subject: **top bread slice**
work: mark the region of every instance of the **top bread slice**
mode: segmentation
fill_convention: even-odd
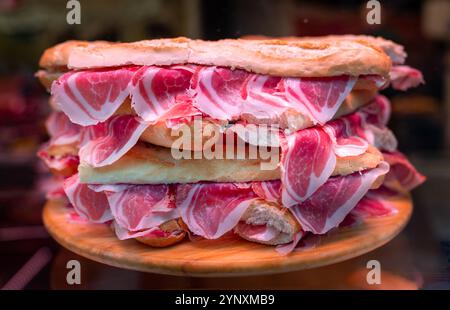
[[[345,75],[355,76],[373,74],[387,77],[392,64],[391,60],[381,47],[366,40],[351,40],[342,36],[336,36],[331,39],[325,40],[313,37],[295,41],[271,39],[267,40],[228,39],[216,41],[193,40],[185,38],[147,40],[130,43],[117,43],[101,41],[88,42],[84,41],[67,41],[46,50],[40,60],[40,67],[52,72],[64,69],[85,69],[131,65],[154,65],[159,66],[181,64],[192,64],[231,67],[241,69],[260,74],[290,77],[323,77]]]

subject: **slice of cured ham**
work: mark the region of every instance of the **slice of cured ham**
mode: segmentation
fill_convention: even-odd
[[[135,116],[129,115],[116,115],[104,122],[84,128],[83,132],[81,145],[79,153],[81,161],[86,163],[94,167],[100,167],[108,165],[116,161],[135,145],[144,131],[150,125]]]
[[[284,85],[287,97],[294,108],[301,112],[305,113],[305,108],[312,120],[320,124],[324,124],[334,116],[344,100],[353,88],[356,82],[357,78],[348,76],[340,76],[338,77],[316,78],[284,78]]]
[[[419,70],[403,65],[396,65],[398,66],[393,66],[390,72],[390,76],[392,87],[395,89],[405,91],[411,88],[416,87],[424,83],[423,75]]]
[[[385,182],[387,186],[395,186],[395,182],[398,182],[403,189],[409,191],[413,189],[423,183],[426,179],[426,177],[419,173],[409,161],[403,153],[397,151],[395,152],[383,152],[383,155],[386,161],[390,164],[391,168],[388,174]]]
[[[243,98],[243,86],[250,73],[243,70],[231,70],[226,68],[214,67],[198,67],[192,81],[192,86],[194,97],[193,104],[204,113],[213,118],[221,120],[230,120],[237,119],[242,112],[245,98]]]
[[[128,88],[132,99],[132,105],[137,114],[146,121],[153,122],[158,120],[181,117],[192,115],[193,111],[190,101],[187,101],[186,97],[190,84],[193,71],[189,66],[180,66],[166,67],[143,66],[134,75]]]
[[[389,164],[385,162],[381,162],[377,168],[345,176],[335,177],[331,178],[323,185],[310,197],[306,201],[294,206],[290,209],[297,219],[305,231],[310,231],[315,234],[323,234],[336,227],[343,221],[346,216],[357,204],[368,191],[377,178],[386,174],[389,170]]]
[[[252,188],[256,195],[260,198],[270,202],[280,203],[281,195],[281,181],[279,180],[274,180],[274,181],[252,182]]]
[[[101,69],[82,71],[72,71],[64,74],[52,84],[51,92],[57,101],[61,109],[70,119],[74,123],[84,126],[93,125],[106,120],[114,113],[129,95],[128,86],[130,81],[138,67],[124,67],[120,68],[115,68]]]
[[[328,180],[334,170],[336,163],[336,157],[333,147],[333,143],[328,134],[320,127],[315,127],[299,131],[287,137],[286,146],[282,152],[281,167],[282,197],[283,206],[290,207],[299,203],[305,200],[319,188],[323,184]]]
[[[253,200],[257,198],[250,186],[243,186],[231,183],[200,183],[198,184],[181,184],[177,186],[176,201],[177,207],[180,208],[181,217],[186,224],[193,233],[204,237],[208,239],[214,239],[218,238],[234,228],[238,223],[243,214]]]
[[[179,217],[175,204],[175,198],[173,193],[170,189],[169,185],[162,184],[158,185],[119,185],[114,188],[110,187],[105,192],[113,215],[117,224],[123,228],[134,232],[144,230],[161,225],[165,222]]]
[[[79,182],[78,174],[76,174],[71,177],[66,179],[63,186],[65,192],[70,202],[74,207],[77,213],[77,214],[90,221],[96,223],[104,223],[113,219],[113,216],[110,210],[108,201],[105,192],[97,192],[91,189],[87,184],[83,184]]]
[[[64,113],[59,111],[57,111],[51,113],[51,114],[46,121],[46,127],[47,131],[51,138],[50,144],[55,145],[66,145],[71,144],[78,143],[80,138],[81,126],[76,124],[72,123]]]

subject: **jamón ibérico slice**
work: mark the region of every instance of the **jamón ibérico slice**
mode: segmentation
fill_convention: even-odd
[[[57,80],[53,82],[51,92],[57,101],[61,109],[70,119],[74,123],[84,126],[93,125],[106,120],[114,114],[114,113],[129,95],[128,85],[138,67],[124,67],[120,68],[111,68],[80,71],[72,71],[64,74]]]
[[[294,251],[297,246],[302,238],[305,236],[305,231],[301,230],[294,236],[294,237],[293,241],[287,244],[278,245],[276,248],[276,251],[281,255],[286,255]]]
[[[234,229],[235,233],[239,233],[244,235],[254,240],[257,240],[261,242],[267,242],[276,238],[281,232],[275,228],[271,226],[267,225],[252,225],[241,221],[236,226]]]
[[[272,123],[272,121],[276,121],[287,109],[289,105],[285,95],[283,91],[279,89],[279,85],[283,78],[264,75],[252,74],[247,78],[246,82],[243,86],[243,97],[246,98],[245,103],[242,108],[241,114],[245,117],[247,114],[252,119],[263,120],[267,123]]]
[[[165,184],[157,185],[124,185],[108,186],[104,191],[106,194],[112,213],[117,224],[121,227],[129,231],[134,232],[145,230],[161,225],[165,222],[179,217],[175,204],[174,192],[170,190],[170,186]]]
[[[415,168],[404,155],[400,152],[396,151],[397,152],[383,152],[383,155],[386,161],[390,164],[391,168],[386,178],[385,183],[388,186],[392,186],[396,180],[404,190],[411,190],[423,183],[426,179],[426,177],[419,173]]]
[[[188,92],[193,71],[192,67],[184,66],[161,67],[149,66],[144,66],[139,69],[133,77],[129,86],[129,90],[132,100],[132,105],[137,114],[146,121],[154,122],[162,119],[163,115],[165,119],[187,116],[179,112],[186,112],[190,115],[192,115],[190,100],[186,100]],[[180,103],[182,107],[176,107]],[[178,113],[174,113],[177,109]],[[186,105],[186,101],[189,106]]]
[[[227,68],[216,67],[212,66],[204,67],[199,66],[194,74],[192,81],[192,87],[194,96],[193,101],[193,105],[201,111],[211,117],[220,120],[230,120],[237,119],[243,110],[245,98],[243,96],[243,86],[246,80],[251,74],[243,70],[231,70]]]
[[[332,177],[323,185],[310,197],[305,201],[295,206],[290,209],[297,219],[305,231],[310,231],[315,234],[323,234],[327,232],[331,229],[338,226],[368,191],[377,178],[386,174],[389,170],[389,165],[385,162],[381,162],[377,168],[351,174],[346,176]]]
[[[369,191],[358,203],[355,208],[351,211],[350,215],[358,219],[377,216],[383,216],[391,214],[396,212],[396,210],[392,204],[388,200],[384,199],[381,195],[377,195],[375,192]]]
[[[128,115],[116,115],[104,122],[84,128],[83,132],[81,145],[79,153],[81,161],[95,167],[102,167],[113,163],[121,157],[136,144],[140,136],[149,125],[149,123],[144,122],[136,116]]]
[[[371,103],[361,108],[361,115],[363,115],[365,123],[375,125],[381,127],[386,126],[390,118],[391,112],[391,105],[389,101],[386,97],[381,95],[377,95]]]
[[[76,124],[72,123],[64,113],[59,111],[55,111],[47,118],[46,123],[46,127],[47,131],[51,138],[50,143],[53,145],[66,145],[76,143],[78,143],[80,138],[81,126]]]
[[[82,217],[94,223],[104,223],[113,219],[113,218],[106,195],[102,192],[97,192],[91,189],[87,184],[83,184],[79,182],[78,174],[77,173],[64,181],[64,190],[70,202],[78,214]]]
[[[195,184],[179,184],[177,187],[176,200],[176,204],[180,211],[182,219],[193,233],[208,239],[215,239],[220,237],[235,227],[245,211],[256,197],[257,198],[250,186],[242,186],[232,183],[199,183]]]
[[[282,147],[281,170],[281,182],[283,183],[282,192],[282,202],[285,207],[290,207],[304,201],[328,180],[334,170],[336,163],[336,157],[333,147],[333,143],[328,134],[320,127],[313,127],[315,128],[304,129],[286,137],[286,146]]]
[[[424,83],[423,75],[419,70],[403,65],[392,66],[390,73],[391,84],[394,89],[405,91],[410,88],[419,86],[419,85]]]
[[[308,112],[312,120],[320,124],[324,124],[333,117],[347,96],[351,91],[356,82],[357,78],[349,76],[339,76],[337,77],[313,78],[284,78],[284,86],[286,95],[292,106],[302,112]]]
[[[332,121],[326,124],[323,128],[329,135],[331,140],[333,141],[335,154],[340,157],[355,156],[365,153],[369,147],[368,143],[365,139],[365,135],[363,127],[361,115],[358,113],[354,113]]]
[[[281,181],[279,180],[275,180],[273,181],[269,181],[255,182],[257,181],[252,182],[252,188],[256,195],[262,199],[263,199],[270,202],[278,202],[279,204],[281,197]]]

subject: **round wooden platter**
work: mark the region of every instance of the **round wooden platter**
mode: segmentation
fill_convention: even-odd
[[[397,212],[391,215],[369,218],[359,225],[340,229],[326,236],[322,237],[320,243],[315,247],[296,251],[286,256],[279,255],[273,247],[261,245],[245,241],[232,234],[227,235],[217,240],[197,240],[192,242],[187,239],[181,243],[167,248],[152,248],[133,240],[119,241],[107,225],[77,222],[70,219],[70,211],[63,203],[55,201],[47,202],[43,214],[44,224],[52,236],[63,246],[80,255],[99,262],[118,267],[154,273],[202,277],[235,276],[269,274],[319,267],[343,261],[361,255],[381,246],[389,241],[397,235],[407,223],[412,213],[412,203],[409,196],[402,196],[389,201],[396,207]]]

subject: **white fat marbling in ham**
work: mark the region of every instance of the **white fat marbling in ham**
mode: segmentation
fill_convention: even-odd
[[[138,67],[123,67],[80,71],[72,71],[64,74],[52,84],[51,92],[57,101],[61,109],[70,119],[74,123],[84,126],[93,125],[106,120],[114,114],[114,113],[129,95],[128,85]]]
[[[333,142],[328,134],[320,127],[315,127],[302,130],[286,137],[286,146],[283,147],[281,163],[282,200],[283,206],[290,207],[299,203],[305,200],[319,188],[323,184],[328,180],[335,168],[336,162],[336,157],[333,146]]]
[[[106,194],[110,207],[116,223],[121,227],[129,231],[134,232],[145,230],[158,226],[168,221],[179,217],[178,211],[175,207],[175,198],[173,193],[170,189],[170,185],[161,184],[159,185],[118,185],[116,188],[110,187],[103,189]]]
[[[184,222],[194,234],[202,236],[208,239],[214,239],[218,238],[234,228],[237,224],[245,211],[249,206],[257,197],[252,190],[250,186],[238,186],[232,183],[200,183],[196,184],[180,184],[177,186],[176,199],[177,208],[180,208],[181,216]]]
[[[335,177],[331,178],[323,185],[310,197],[305,201],[290,208],[293,213],[305,231],[310,231],[315,234],[323,234],[338,226],[368,191],[377,178],[386,174],[389,170],[389,164],[385,162],[381,162],[377,168],[351,174],[351,175]]]
[[[256,195],[262,199],[263,199],[270,202],[280,203],[281,195],[281,187],[282,185],[280,180],[275,180],[271,181],[253,182],[252,183],[252,188]]]
[[[144,131],[150,125],[135,116],[129,115],[116,115],[104,122],[84,128],[83,131],[81,145],[79,153],[81,161],[95,167],[100,167],[109,165],[116,161],[121,157],[135,145]]]
[[[143,66],[134,75],[128,88],[132,99],[132,106],[138,115],[147,122],[155,122],[164,119],[174,118],[192,115],[192,113],[198,113],[198,111],[192,107],[190,100],[187,95],[193,73],[193,69],[188,66],[177,66],[167,67]]]
[[[192,80],[193,98],[193,105],[210,117],[220,120],[233,120],[239,117],[243,110],[245,99],[242,94],[245,81],[250,76],[249,72],[242,70],[231,70],[227,68],[215,67],[213,66],[203,67],[198,66],[196,71]]]
[[[290,103],[290,106],[302,113],[310,115],[312,120],[317,123],[323,124],[330,120],[336,113],[339,108],[356,83],[357,78],[349,76],[341,76],[337,77],[315,78],[283,78],[286,95]]]
[[[79,182],[78,174],[77,173],[64,181],[64,190],[70,202],[74,207],[78,215],[95,223],[104,223],[113,219],[113,215],[112,215],[106,195],[104,192],[97,192],[90,189],[88,185]]]

